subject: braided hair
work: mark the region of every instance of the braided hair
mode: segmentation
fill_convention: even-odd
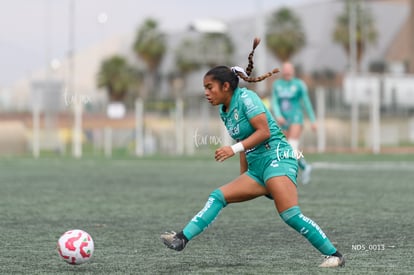
[[[260,43],[261,39],[256,37],[253,42],[253,47],[248,57],[248,61],[249,61],[248,65],[246,68],[245,72],[247,76],[242,72],[238,71],[235,71],[236,75],[244,80],[244,81],[249,82],[259,82],[279,72],[279,69],[276,68],[269,72],[260,76],[256,77],[250,77],[252,71],[254,67],[253,56],[254,56],[254,52],[256,48]]]
[[[275,69],[263,75],[256,77],[250,77],[252,71],[254,67],[253,58],[255,49],[260,44],[260,38],[255,38],[253,42],[253,48],[248,57],[249,62],[247,67],[245,71],[239,67],[234,67],[230,68],[226,66],[217,66],[208,71],[204,76],[212,76],[214,80],[216,80],[223,84],[227,81],[230,85],[230,89],[235,90],[238,86],[239,82],[239,78],[240,78],[247,82],[259,82],[273,75],[274,74],[279,72],[279,69]]]
[[[253,64],[253,60],[254,52],[256,48],[259,44],[260,43],[260,39],[256,37],[253,42],[253,48],[248,57],[249,64],[248,65],[245,70],[248,76],[250,76],[252,71],[254,67]]]

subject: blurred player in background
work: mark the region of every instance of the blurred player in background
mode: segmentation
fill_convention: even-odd
[[[298,199],[296,182],[298,162],[288,142],[269,111],[255,92],[238,86],[240,78],[248,82],[258,82],[277,72],[277,70],[257,78],[251,78],[250,73],[253,68],[252,53],[261,40],[255,39],[252,51],[249,56],[249,65],[245,71],[239,67],[218,66],[208,71],[204,77],[204,86],[206,99],[214,106],[219,106],[220,116],[231,136],[237,143],[231,146],[224,146],[217,149],[215,153],[215,160],[221,162],[239,153],[240,159],[240,171],[241,175],[229,183],[222,186],[211,193],[203,209],[179,232],[166,232],[160,236],[166,246],[177,251],[183,250],[188,242],[203,232],[217,217],[221,211],[227,204],[247,201],[262,196],[271,196],[278,212],[283,221],[303,236],[321,253],[326,256],[320,267],[336,267],[344,265],[345,260],[319,226],[309,218],[303,215],[298,205]],[[245,238],[246,245],[254,245],[254,238],[260,238],[253,232],[247,232],[240,238]]]
[[[310,182],[312,169],[311,165],[307,164],[299,149],[299,143],[303,129],[304,118],[303,111],[303,107],[305,108],[311,123],[312,130],[316,131],[317,126],[313,109],[311,102],[309,98],[306,84],[301,80],[295,76],[295,71],[294,67],[291,63],[287,62],[282,65],[282,78],[275,80],[272,86],[271,101],[271,106],[277,122],[282,129],[287,139],[294,151],[298,153],[298,162],[299,166],[302,170],[302,183],[306,184]]]

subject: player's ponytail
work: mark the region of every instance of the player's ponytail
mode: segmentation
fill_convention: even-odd
[[[247,66],[245,71],[240,67],[236,66],[231,68],[232,71],[240,78],[247,82],[259,82],[273,75],[274,74],[279,72],[279,69],[276,68],[269,72],[258,77],[250,77],[252,71],[254,67],[253,56],[254,56],[254,52],[256,48],[260,43],[261,39],[256,37],[253,42],[253,47],[248,57],[248,66]]]
[[[250,76],[252,71],[254,67],[253,59],[255,48],[259,45],[261,40],[260,39],[260,38],[255,37],[257,38],[254,38],[252,51],[250,53],[248,57],[248,62],[249,60],[248,66],[246,68],[246,72],[248,76]]]
[[[226,66],[217,66],[209,70],[204,76],[211,76],[222,84],[226,82],[230,83],[230,89],[235,90],[239,83],[239,78],[240,78],[247,82],[259,82],[273,75],[274,74],[279,72],[279,69],[275,69],[265,74],[258,77],[249,77],[254,67],[253,60],[254,52],[256,48],[260,42],[260,38],[255,38],[253,42],[253,48],[248,57],[248,61],[249,61],[248,65],[245,70],[239,66],[235,66],[230,68]]]

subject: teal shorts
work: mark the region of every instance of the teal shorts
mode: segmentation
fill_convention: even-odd
[[[296,186],[297,185],[296,178],[297,180],[298,163],[296,159],[291,157],[289,158],[282,158],[275,153],[274,155],[270,155],[261,157],[254,160],[248,163],[248,170],[246,174],[257,182],[262,186],[266,187],[266,183],[270,178],[280,176],[288,176]]]
[[[286,121],[286,123],[285,124],[281,126],[282,130],[288,130],[289,127],[293,124],[298,124],[302,125],[304,124],[303,113],[301,112],[294,112],[296,113],[292,113],[286,114],[287,113],[282,114]]]

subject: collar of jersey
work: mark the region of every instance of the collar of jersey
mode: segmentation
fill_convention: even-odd
[[[224,106],[224,104],[221,105],[220,109],[223,114],[228,114],[234,107],[238,99],[242,89],[239,87],[237,87],[235,91],[233,93],[229,108],[225,111],[223,110]]]

